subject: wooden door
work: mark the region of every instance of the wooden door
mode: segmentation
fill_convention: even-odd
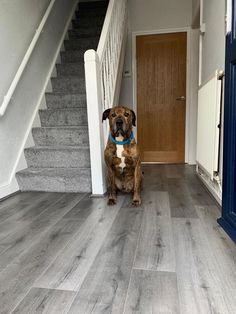
[[[185,161],[185,118],[186,104],[185,100],[186,96],[186,63],[187,33],[176,33],[152,35],[137,36],[136,40],[137,74],[137,118],[138,122],[137,137],[142,157],[142,161],[147,162],[182,163]]]

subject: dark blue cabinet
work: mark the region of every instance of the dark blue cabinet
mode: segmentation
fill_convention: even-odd
[[[222,208],[222,217],[218,221],[218,222],[236,243],[236,12],[235,14],[236,6],[236,0],[232,0],[232,31],[226,36],[226,53],[225,76],[225,94],[224,117],[224,137],[223,172],[223,185]]]

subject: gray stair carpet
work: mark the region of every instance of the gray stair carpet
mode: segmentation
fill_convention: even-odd
[[[91,192],[91,183],[89,142],[87,120],[84,62],[83,58],[84,52],[88,49],[96,49],[101,32],[108,4],[108,1],[80,3],[75,13],[75,18],[72,22],[72,28],[68,32],[68,39],[64,41],[65,51],[61,52],[61,64],[56,64],[57,76],[51,78],[52,88],[52,93],[45,93],[47,109],[39,110],[39,115],[41,123],[41,127],[36,127],[32,129],[32,133],[35,145],[34,147],[26,148],[24,152],[28,168],[18,172],[16,176],[21,191],[73,192]]]

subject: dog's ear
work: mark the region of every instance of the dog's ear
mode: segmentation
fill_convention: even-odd
[[[132,125],[135,126],[136,126],[136,116],[134,111],[132,110],[131,109],[132,117]]]
[[[107,119],[110,113],[111,109],[110,108],[108,109],[103,112],[102,121],[102,122]]]

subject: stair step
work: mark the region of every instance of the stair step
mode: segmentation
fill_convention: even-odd
[[[68,31],[68,34],[70,39],[77,38],[86,38],[100,36],[102,28],[103,27],[98,28],[98,27],[93,28],[89,28],[85,27],[87,28],[74,29]]]
[[[85,79],[83,78],[75,77],[71,76],[73,77],[66,76],[68,77],[59,77],[51,78],[53,92],[66,93],[85,93]]]
[[[79,9],[92,9],[104,7],[106,8],[108,5],[109,1],[93,1],[89,2],[79,2]]]
[[[45,96],[48,109],[60,109],[69,108],[86,107],[86,95],[84,94],[74,94],[50,93],[46,93]]]
[[[68,63],[58,64],[56,65],[57,73],[58,76],[74,76],[83,77],[85,76],[84,67],[84,63],[80,62],[81,63]]]
[[[61,55],[61,59],[62,63],[69,63],[80,62],[84,62],[84,51],[74,50],[76,51],[64,51],[60,53]]]
[[[76,108],[78,109],[72,108],[68,108],[66,109],[47,109],[39,110],[39,114],[41,122],[42,127],[66,126],[73,126],[86,125],[87,123],[87,109],[85,108]]]
[[[89,49],[96,49],[99,41],[99,37],[91,37],[89,38],[85,38],[75,39],[65,40],[64,42],[64,46],[66,50],[66,51],[77,50],[83,50],[85,51]]]
[[[93,17],[97,17],[97,16],[105,18],[105,16],[107,8],[105,7],[96,8],[87,8],[85,9],[81,8],[75,12],[77,18],[84,17],[88,17],[86,16]]]
[[[91,192],[91,174],[89,168],[28,168],[21,171],[16,174],[17,180],[21,191],[36,191],[59,192],[71,192],[75,193],[82,192]]]
[[[104,21],[104,17],[90,17],[84,16],[86,17],[81,17],[77,19],[72,20],[72,24],[73,28],[79,28],[81,26],[85,27],[96,26],[101,27],[103,25]]]
[[[33,138],[36,146],[88,146],[89,144],[88,130],[87,126],[81,126],[77,127],[41,127],[33,128],[32,131]]]
[[[39,168],[86,168],[90,166],[89,147],[73,147],[67,146],[69,147],[34,147],[26,148],[24,151],[28,167]]]

